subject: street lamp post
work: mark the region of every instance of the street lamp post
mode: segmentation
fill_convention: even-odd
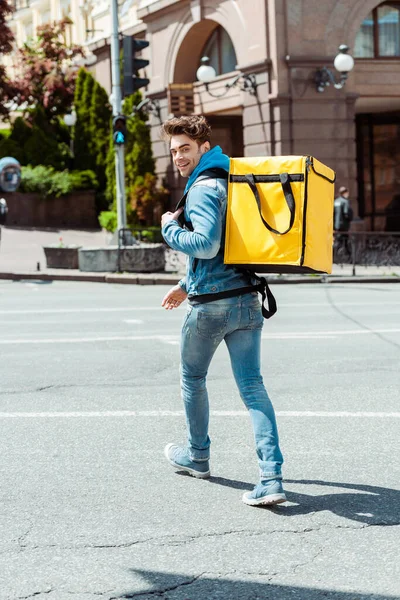
[[[338,49],[339,51],[334,60],[334,67],[340,74],[340,80],[336,81],[335,75],[330,69],[325,66],[316,70],[315,81],[317,91],[320,93],[324,92],[325,88],[330,86],[332,84],[335,89],[341,89],[345,86],[349,72],[354,68],[354,60],[352,56],[348,54],[349,48],[346,44],[341,44]]]
[[[257,94],[257,83],[255,74],[246,74],[240,73],[230,82],[226,84],[224,90],[218,94],[211,92],[209,85],[216,76],[216,71],[209,63],[209,58],[205,56],[201,60],[201,64],[196,73],[197,79],[204,84],[208,94],[215,98],[219,98],[225,96],[231,88],[237,86],[241,90],[249,93],[255,97]]]

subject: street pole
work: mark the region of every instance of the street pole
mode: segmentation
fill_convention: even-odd
[[[111,40],[111,56],[112,78],[113,117],[120,115],[122,112],[122,99],[120,78],[119,41],[118,12],[118,0],[110,0],[111,8],[112,25]],[[124,151],[124,145],[119,145],[115,144],[115,151],[116,190],[117,194],[117,222],[118,236],[120,230],[126,227],[126,215],[125,182]]]

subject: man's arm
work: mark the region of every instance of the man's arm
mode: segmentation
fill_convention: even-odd
[[[165,241],[174,249],[196,258],[209,259],[217,255],[220,247],[222,232],[222,213],[218,190],[209,186],[196,185],[191,191],[188,197],[187,211],[193,227],[193,232],[184,230],[174,218],[163,225],[162,232]]]
[[[186,275],[185,277],[181,279],[178,283],[179,287],[186,293],[187,293],[186,280]]]

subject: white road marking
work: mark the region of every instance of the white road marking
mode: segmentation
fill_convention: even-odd
[[[137,319],[126,319],[122,321],[129,324],[143,324],[144,322],[143,320]]]
[[[154,306],[140,307],[116,307],[94,308],[96,307],[88,308],[77,308],[75,309],[71,308],[49,309],[30,309],[22,310],[24,309],[8,310],[0,310],[0,314],[61,314],[84,313],[114,312],[148,311],[153,311],[157,310],[164,311],[166,310],[159,305]],[[182,309],[182,305],[177,309]]]
[[[121,341],[161,341],[169,344],[179,342],[180,335],[173,334],[171,335],[151,335],[115,336],[100,336],[73,338],[67,338],[63,337],[57,338],[41,338],[31,339],[17,338],[6,340],[0,340],[0,345],[23,344],[49,344],[82,343],[112,342]],[[280,339],[284,340],[289,339],[333,339],[338,336],[345,335],[360,335],[383,334],[389,334],[400,333],[400,328],[393,328],[391,329],[375,329],[361,330],[363,329],[348,330],[305,332],[264,333],[261,339]]]
[[[400,333],[400,328],[392,328],[390,329],[365,329],[343,330],[319,331],[297,332],[263,333],[262,338],[283,339],[288,338],[292,339],[297,337],[302,338],[306,337],[310,339],[315,337],[317,338],[326,336],[351,335],[365,335],[370,334],[393,333]]]
[[[0,340],[0,345],[23,344],[42,344],[89,343],[123,341],[159,341],[169,343],[176,340],[178,336],[173,335],[169,336],[165,335],[138,335],[136,336],[104,336],[81,338],[50,338],[28,339],[20,339]]]
[[[125,307],[107,307],[75,308],[43,309],[20,309],[0,310],[0,314],[5,314],[9,315],[14,314],[62,314],[85,313],[120,312],[143,311],[165,311],[159,304],[152,306],[143,306],[135,307],[131,306]],[[312,307],[321,307],[332,308],[327,302],[315,303],[279,303],[279,307],[292,308],[298,309]],[[376,302],[345,302],[337,301],[337,305],[341,307],[346,306],[355,306],[359,308],[365,306],[376,306]],[[400,301],[385,301],[379,302],[379,306],[397,306],[400,308]],[[186,309],[187,304],[185,303],[175,309],[181,310]]]
[[[122,411],[75,411],[53,412],[46,411],[42,412],[0,412],[0,419],[15,418],[78,418],[133,417],[183,417],[184,413],[183,410],[179,411],[158,410],[146,411]],[[339,411],[334,412],[324,411],[276,411],[278,417],[299,417],[340,418],[400,418],[400,412],[369,412],[361,411],[357,412]],[[230,411],[214,410],[210,411],[211,416],[220,417],[239,417],[248,416],[248,412],[244,410],[236,411]]]

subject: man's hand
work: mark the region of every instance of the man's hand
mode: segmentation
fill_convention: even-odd
[[[180,208],[176,211],[172,213],[173,212],[169,211],[163,214],[161,218],[161,227],[164,227],[169,221],[174,220],[178,221],[179,216],[181,215],[184,209]]]
[[[170,310],[178,307],[187,297],[187,294],[178,284],[171,288],[168,292],[163,299],[161,304],[165,309]]]

